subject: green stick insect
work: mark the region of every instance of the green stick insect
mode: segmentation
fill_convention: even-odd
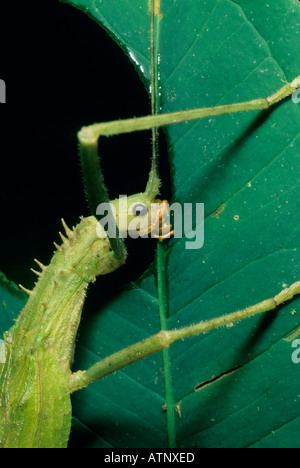
[[[157,172],[156,151],[157,127],[207,117],[268,108],[289,96],[300,86],[300,76],[269,97],[228,105],[158,115],[158,88],[157,77],[159,24],[161,16],[159,0],[150,0],[149,7],[151,21],[152,115],[141,118],[97,124],[85,127],[78,134],[81,161],[90,209],[93,214],[99,204],[108,202],[98,158],[98,140],[100,136],[152,129],[153,139],[153,151],[152,166],[145,192],[128,197],[129,211],[124,211],[122,203],[117,200],[111,201],[109,217],[114,223],[117,233],[116,237],[107,234],[94,216],[83,218],[75,228],[70,229],[62,219],[65,234],[61,234],[62,244],[56,246],[56,251],[48,267],[36,260],[41,271],[37,271],[38,279],[36,286],[30,291],[22,287],[29,295],[28,301],[12,328],[6,332],[0,350],[1,361],[0,370],[0,444],[3,448],[22,447],[67,447],[71,426],[71,394],[116,371],[168,347],[174,342],[274,309],[300,293],[300,282],[296,282],[273,297],[245,309],[179,329],[165,330],[101,360],[87,370],[73,373],[71,369],[76,336],[88,285],[96,280],[97,276],[105,275],[122,266],[126,259],[126,251],[121,238],[131,231],[131,226],[138,227],[141,236],[151,233],[161,241],[173,234],[167,220],[167,204],[156,199],[159,193],[160,182]],[[151,205],[155,205],[154,216]]]

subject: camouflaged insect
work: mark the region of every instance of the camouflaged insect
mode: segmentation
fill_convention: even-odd
[[[107,274],[118,268],[125,262],[125,258],[117,258],[107,237],[99,238],[99,229],[103,229],[95,217],[83,218],[73,230],[69,229],[62,219],[66,235],[60,233],[63,243],[59,246],[55,244],[57,249],[49,265],[45,266],[36,260],[42,272],[36,272],[39,278],[33,291],[27,291],[30,296],[26,305],[12,328],[5,333],[0,350],[0,356],[4,362],[0,367],[0,447],[66,447],[70,433],[71,417],[70,387],[71,369],[76,334],[80,322],[82,309],[89,283],[94,282],[97,276]],[[146,192],[128,197],[130,206],[137,204],[146,208],[146,214],[139,218],[143,226],[148,226],[149,207],[153,201]],[[128,223],[132,222],[135,215],[131,213],[128,217]],[[117,212],[117,217],[122,216],[124,224],[124,214]],[[115,206],[117,211],[119,205],[117,199]],[[157,224],[146,229],[157,228]],[[157,222],[162,217],[158,213]]]

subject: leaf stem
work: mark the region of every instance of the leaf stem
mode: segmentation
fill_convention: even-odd
[[[163,356],[166,403],[167,423],[169,442],[169,448],[176,448],[177,445],[176,440],[176,431],[174,405],[174,398],[172,388],[172,376],[170,362],[169,349],[167,348],[162,350]],[[167,298],[166,266],[166,254],[164,244],[159,241],[157,248],[157,282],[158,296],[161,330],[167,330],[168,305]]]
[[[160,23],[161,17],[160,4],[160,0],[150,0],[149,9],[151,21],[150,34],[151,68],[151,114],[155,115],[159,114],[161,107],[160,68],[160,54],[159,50],[160,44]],[[172,388],[172,375],[170,362],[169,349],[167,348],[162,350],[165,388],[168,446],[171,448],[176,448],[176,431],[174,405],[174,400]],[[166,254],[163,242],[158,242],[157,249],[157,282],[160,324],[161,330],[167,330],[168,306],[167,286],[166,275]],[[159,179],[157,170],[158,150],[158,141],[159,137],[158,128],[152,128],[152,164],[146,191],[151,193],[155,187],[155,181]]]

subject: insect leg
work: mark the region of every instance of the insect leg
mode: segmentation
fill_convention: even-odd
[[[300,294],[300,282],[297,282],[288,288],[283,290],[276,296],[244,309],[206,321],[197,323],[187,327],[171,330],[163,330],[156,334],[129,347],[115,353],[99,361],[86,371],[79,371],[71,375],[70,384],[70,393],[87,386],[94,381],[102,378],[124,367],[140,360],[157,352],[167,348],[175,341],[198,335],[223,326],[233,325],[233,323],[252,316],[275,309],[281,304],[289,301]]]
[[[79,146],[80,158],[87,199],[91,214],[95,216],[98,205],[106,202],[108,210],[110,209],[109,200],[101,168],[100,159],[98,155],[98,138],[85,138],[81,131],[78,136],[79,140]],[[118,259],[122,259],[126,258],[126,250],[123,242],[118,235],[118,227],[115,225],[115,231],[117,234],[116,238],[109,238],[113,250]],[[109,214],[112,223],[116,223],[112,210]]]

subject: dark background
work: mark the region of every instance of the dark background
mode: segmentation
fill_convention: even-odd
[[[46,264],[50,261],[53,251],[53,241],[59,242],[58,232],[61,228],[60,218],[64,218],[68,225],[76,224],[80,215],[89,216],[81,179],[76,134],[82,125],[97,122],[150,114],[150,104],[148,95],[134,68],[118,46],[95,22],[79,10],[55,0],[3,3],[0,8],[0,78],[5,80],[7,89],[7,103],[0,106],[0,184],[1,218],[0,269],[8,278],[31,289],[36,278],[30,271],[35,257]],[[150,166],[151,146],[149,131],[130,135],[107,138],[101,143],[102,165],[111,198],[144,190]],[[115,274],[120,284],[136,279],[148,267],[154,254],[155,241],[141,239],[128,242],[129,255],[127,266]],[[166,175],[168,169],[162,165],[161,172]]]

